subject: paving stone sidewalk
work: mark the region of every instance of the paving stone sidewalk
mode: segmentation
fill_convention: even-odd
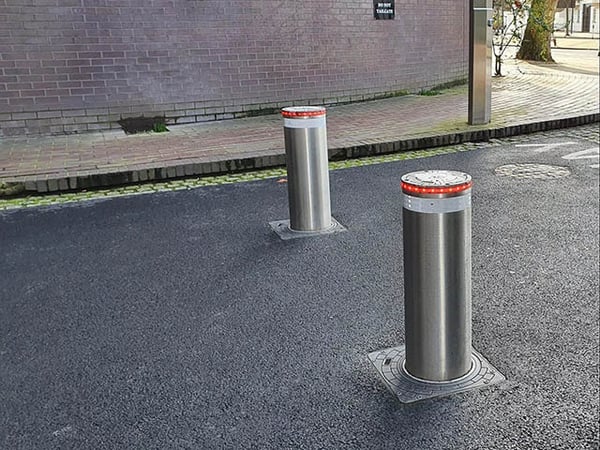
[[[573,126],[600,121],[598,58],[593,50],[555,53],[556,64],[534,64],[508,59],[504,65],[505,77],[492,79],[492,122],[484,126],[468,126],[467,121],[468,95],[466,86],[449,89],[438,95],[411,95],[328,108],[328,143],[331,160],[418,149],[502,137]],[[121,130],[78,135],[4,138],[0,142],[0,183],[23,185],[27,191],[44,192],[107,186],[196,175],[201,175],[278,166],[285,164],[282,120],[278,115],[170,127],[170,132],[125,135]]]

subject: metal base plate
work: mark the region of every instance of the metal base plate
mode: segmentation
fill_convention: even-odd
[[[275,233],[277,233],[282,240],[288,240],[292,239],[325,235],[338,233],[347,231],[345,227],[332,217],[331,220],[332,226],[324,230],[314,231],[297,231],[290,229],[290,220],[284,220],[269,222],[269,224]]]
[[[472,350],[472,368],[470,372],[461,378],[445,382],[429,382],[415,378],[408,374],[404,368],[405,354],[405,345],[368,354],[369,358],[388,387],[402,403],[411,403],[431,398],[446,396],[457,393],[489,386],[507,380],[504,376],[497,370],[480,354],[476,351]]]

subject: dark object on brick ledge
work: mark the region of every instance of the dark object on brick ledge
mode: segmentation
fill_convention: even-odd
[[[141,117],[122,118],[118,122],[126,134],[133,134],[141,132],[164,132],[169,130],[166,128],[165,117],[163,116],[148,117],[141,116]]]

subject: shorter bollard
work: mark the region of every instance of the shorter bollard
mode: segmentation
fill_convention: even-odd
[[[295,231],[322,231],[332,227],[330,199],[326,126],[326,109],[321,107],[291,107],[283,109],[285,146],[287,166],[290,221],[290,228]]]
[[[414,172],[402,177],[403,211],[405,337],[405,345],[372,353],[369,357],[386,383],[402,402],[408,403],[428,398],[442,396],[477,388],[505,380],[504,376],[494,369],[484,357],[471,348],[471,177],[465,173],[439,170]]]
[[[282,116],[284,120],[284,131],[288,189],[289,210],[290,220],[286,221],[270,222],[271,227],[284,239],[322,234],[328,234],[345,230],[331,215],[326,124],[326,109],[322,107],[304,106],[302,107],[290,107],[282,109]]]

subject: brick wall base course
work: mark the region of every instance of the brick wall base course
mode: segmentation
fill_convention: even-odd
[[[25,113],[7,114],[0,116],[0,136],[83,133],[93,131],[98,131],[121,128],[117,121],[124,118],[141,117],[164,116],[167,125],[185,124],[248,117],[265,114],[271,114],[286,106],[313,105],[331,106],[383,98],[398,95],[399,90],[379,92],[378,93],[346,95],[305,100],[298,100],[287,102],[277,102],[253,104],[244,104],[237,106],[225,106],[197,108],[198,103],[187,103],[164,105],[141,105],[115,108],[82,110],[45,111]],[[14,120],[15,117],[27,118],[23,120]],[[193,109],[186,109],[193,106],[197,106]]]

